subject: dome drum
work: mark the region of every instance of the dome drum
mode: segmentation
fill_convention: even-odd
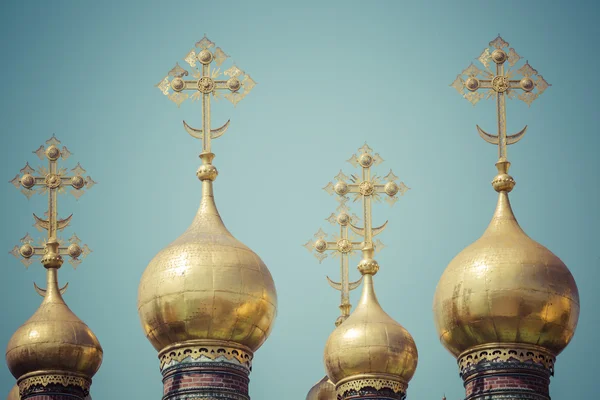
[[[555,357],[543,347],[532,345],[527,345],[515,343],[492,343],[476,347],[459,355],[457,359],[461,377],[465,380],[469,379],[472,374],[478,373],[486,369],[503,369],[520,368],[525,367],[531,370],[536,369],[541,371],[545,375],[554,376],[554,369]]]
[[[228,363],[243,367],[249,373],[252,368],[253,353],[250,348],[236,343],[211,340],[193,340],[170,346],[162,350],[158,356],[160,360],[160,367],[161,371],[172,366],[188,362],[219,362]]]
[[[92,382],[91,378],[78,374],[62,371],[51,370],[49,371],[38,371],[27,374],[18,379],[17,383],[21,398],[33,396],[44,396],[54,394],[58,392],[62,395],[70,395],[75,399],[79,399],[83,400],[89,393]]]
[[[351,398],[355,396],[367,393],[378,396],[377,398],[388,400],[402,400],[406,398],[408,383],[391,374],[380,374],[363,374],[357,375],[344,379],[337,383],[336,388],[336,392],[342,399]]]

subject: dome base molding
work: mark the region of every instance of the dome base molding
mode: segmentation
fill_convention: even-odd
[[[160,362],[160,367],[161,371],[167,368],[181,363],[218,361],[240,365],[247,370],[249,375],[252,367],[253,352],[248,347],[235,343],[223,341],[211,340],[194,340],[172,345],[160,351],[158,355]]]
[[[91,384],[91,380],[85,377],[61,371],[40,371],[28,374],[19,378],[17,383],[19,388],[20,396],[21,400],[38,400],[51,398],[60,400],[64,399],[75,400],[83,400],[88,396]]]
[[[337,395],[339,400],[359,400],[366,399],[389,400],[405,400],[408,383],[398,380],[396,376],[389,375],[383,376],[380,374],[375,375],[363,374],[344,379],[337,383],[336,388]]]
[[[553,374],[555,358],[553,354],[538,346],[504,343],[497,343],[478,347],[468,350],[460,355],[457,359],[466,392],[466,400],[550,400],[549,391],[550,378]]]

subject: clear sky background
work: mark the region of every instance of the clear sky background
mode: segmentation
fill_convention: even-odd
[[[600,327],[598,203],[599,17],[598,5],[591,1],[517,2],[441,1],[299,2],[4,1],[0,7],[1,94],[0,107],[2,146],[0,174],[7,183],[27,162],[40,165],[33,151],[54,133],[74,154],[66,165],[80,163],[99,184],[77,202],[67,196],[59,198],[60,215],[74,214],[71,230],[94,250],[75,272],[66,262],[60,273],[60,283],[71,282],[65,298],[71,309],[93,329],[105,349],[104,362],[91,387],[94,400],[161,398],[162,387],[157,354],[143,335],[136,308],[138,281],[151,258],[186,229],[197,210],[201,186],[195,176],[201,144],[186,134],[180,121],[201,125],[199,103],[175,106],[154,87],[205,33],[259,84],[235,109],[227,100],[214,105],[213,126],[232,120],[230,130],[213,144],[219,176],[215,189],[217,204],[228,229],[263,258],[275,279],[280,307],[272,335],[255,355],[250,394],[255,400],[301,399],[324,374],[322,351],[338,313],[339,294],[327,285],[325,275],[338,279],[338,260],[328,259],[321,264],[301,246],[321,227],[332,230],[325,220],[337,204],[322,188],[343,168],[347,174],[354,170],[346,161],[366,140],[386,161],[377,171],[386,174],[390,167],[412,189],[391,209],[385,202],[376,207],[375,224],[391,221],[380,239],[388,246],[378,254],[381,270],[374,283],[383,309],[412,332],[419,350],[419,365],[408,391],[408,399],[460,399],[465,395],[455,361],[438,341],[431,312],[435,285],[449,261],[482,233],[491,218],[497,196],[490,185],[498,150],[478,137],[475,123],[492,132],[497,124],[492,99],[473,107],[448,85],[499,33],[553,85],[530,108],[518,100],[508,101],[508,131],[514,132],[529,124],[526,137],[507,151],[517,185],[511,196],[515,213],[525,231],[564,260],[574,275],[580,290],[581,312],[578,330],[571,345],[559,356],[551,386],[553,400],[597,397],[597,337]],[[5,346],[14,331],[35,311],[40,302],[31,282],[44,283],[44,269],[36,262],[27,271],[8,252],[26,232],[37,235],[31,213],[43,214],[47,201],[37,195],[29,201],[8,183],[2,187],[0,248],[6,251],[2,262],[0,343]],[[4,365],[0,369],[0,391],[6,394],[15,381]],[[351,279],[360,276],[352,267]],[[351,296],[355,305],[359,290]]]

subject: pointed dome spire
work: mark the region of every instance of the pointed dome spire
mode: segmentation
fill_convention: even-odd
[[[103,352],[97,338],[87,325],[72,312],[63,300],[57,281],[57,271],[63,261],[58,252],[58,241],[50,239],[47,245],[48,251],[41,260],[47,271],[47,287],[44,299],[38,309],[28,321],[18,328],[9,341],[6,351],[6,359],[9,370],[24,388],[33,385],[43,376],[56,375],[57,383],[71,384],[81,387],[86,394],[91,384],[91,379],[98,370],[102,362]]]
[[[197,173],[202,182],[202,195],[199,209],[190,227],[178,238],[154,257],[143,274],[139,288],[138,305],[142,325],[150,342],[163,355],[170,357],[169,348],[193,341],[200,341],[206,345],[213,343],[218,346],[228,344],[248,353],[248,357],[260,347],[270,334],[276,313],[277,296],[272,277],[266,266],[255,253],[232,236],[225,226],[217,210],[213,193],[213,181],[217,175],[215,167],[211,164],[214,154],[201,154],[203,164]]]
[[[514,134],[507,135],[506,99],[516,98],[530,105],[551,85],[527,62],[518,69],[512,69],[522,57],[498,35],[478,57],[487,71],[482,71],[472,64],[459,75],[451,85],[466,99],[475,104],[484,97],[496,97],[498,134],[489,134],[477,125],[478,134],[487,142],[498,146],[497,174],[491,184],[498,193],[498,203],[491,222],[483,235],[454,258],[443,273],[436,290],[433,307],[435,323],[441,342],[457,359],[468,400],[478,399],[483,396],[521,398],[535,394],[536,398],[549,400],[549,384],[556,356],[568,345],[574,335],[579,315],[579,294],[573,277],[564,263],[549,250],[529,237],[519,225],[510,206],[509,195],[516,183],[508,173],[510,165],[507,158],[507,147],[522,139],[527,127]],[[498,380],[502,380],[504,385],[497,385]],[[478,90],[487,91],[487,96]]]
[[[376,296],[373,281],[373,277],[379,269],[377,262],[369,257],[361,261],[359,269],[364,278],[361,298],[354,312],[330,336],[326,344],[324,355],[325,365],[329,378],[335,383],[339,394],[352,390],[358,391],[366,385],[379,390],[385,388],[404,395],[417,366],[418,354],[414,340],[407,330],[389,316],[381,307]]]
[[[573,277],[564,263],[549,250],[532,239],[521,229],[512,211],[508,194],[516,183],[508,174],[509,162],[502,161],[497,163],[499,173],[492,183],[498,194],[498,202],[492,220],[481,238],[466,248],[451,261],[441,278],[436,291],[434,302],[435,323],[443,345],[455,356],[475,347],[492,343],[507,343],[528,345],[544,350],[554,357],[567,346],[574,334],[579,314],[579,293]]]

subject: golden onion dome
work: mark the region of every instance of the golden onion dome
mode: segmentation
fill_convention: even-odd
[[[10,391],[8,395],[7,400],[20,400],[20,394],[18,385],[15,384]]]
[[[415,343],[408,331],[383,311],[376,297],[373,284],[373,275],[360,270],[364,273],[363,288],[361,298],[354,312],[339,326],[332,333],[328,339],[325,347],[324,356],[325,365],[329,378],[338,388],[342,385],[358,379],[372,379],[393,382],[398,388],[405,390],[417,367],[418,355]]]
[[[142,325],[147,337],[158,352],[169,346],[195,340],[219,341],[242,345],[254,352],[261,346],[270,334],[276,314],[277,296],[272,276],[260,257],[235,238],[225,227],[214,202],[212,182],[216,177],[216,170],[210,163],[213,153],[201,154],[204,164],[198,171],[198,176],[202,181],[202,197],[200,207],[190,227],[177,239],[157,254],[151,261],[142,276],[138,293],[138,310]]]
[[[529,237],[520,227],[513,213],[507,193],[514,187],[514,180],[507,175],[509,162],[498,164],[499,174],[493,183],[500,196],[491,222],[481,238],[466,248],[452,260],[441,277],[436,290],[433,309],[436,327],[442,343],[457,358],[463,352],[476,346],[494,343],[526,344],[542,347],[556,356],[566,347],[574,335],[579,315],[579,295],[575,281],[566,265],[552,252]]]
[[[337,400],[335,386],[327,376],[326,376],[311,388],[307,395],[306,400]]]
[[[19,379],[25,375],[41,371],[64,372],[82,377],[90,380],[98,370],[102,362],[103,350],[98,340],[90,328],[75,315],[64,302],[57,284],[57,268],[47,268],[48,287],[41,305],[31,318],[18,328],[9,341],[6,352],[6,359],[8,367],[15,378]]]

